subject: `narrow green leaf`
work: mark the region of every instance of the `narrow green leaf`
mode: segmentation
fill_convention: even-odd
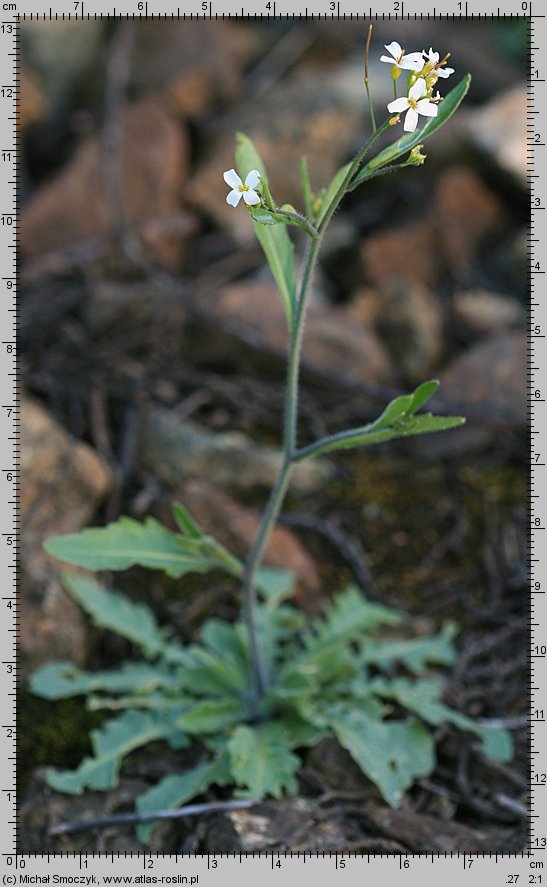
[[[76,770],[70,771],[47,770],[46,780],[53,789],[70,794],[81,794],[86,787],[95,790],[106,790],[115,786],[117,782],[122,758],[131,751],[152,741],[165,738],[174,732],[172,719],[149,712],[128,711],[116,718],[105,722],[99,729],[91,731],[91,737],[94,754],[94,758],[86,757]]]
[[[210,699],[196,703],[179,717],[176,722],[176,726],[181,730],[190,734],[207,734],[216,733],[235,723],[241,722],[249,715],[244,703],[240,700],[232,698],[225,699]]]
[[[391,426],[396,421],[407,414],[411,408],[413,403],[413,395],[402,395],[390,401],[379,417],[366,427],[371,431],[379,430]]]
[[[180,530],[183,534],[195,539],[199,539],[203,536],[203,532],[199,526],[194,520],[185,506],[178,502],[174,502],[172,505],[172,510],[174,518]]]
[[[96,625],[108,629],[138,645],[148,657],[160,654],[166,644],[163,633],[157,623],[151,610],[143,604],[132,602],[127,596],[116,591],[108,591],[88,577],[65,574],[62,582],[70,595],[93,620]]]
[[[211,618],[204,623],[201,629],[201,635],[204,645],[213,653],[220,657],[227,657],[233,667],[241,671],[249,667],[248,644],[243,639],[236,626],[216,618]]]
[[[402,614],[393,609],[367,601],[363,594],[358,588],[350,586],[334,598],[333,602],[325,608],[324,617],[315,619],[312,624],[313,632],[304,638],[304,642],[307,648],[315,650],[319,648],[346,643],[374,630],[381,625],[395,625],[400,623],[402,619]]]
[[[306,156],[302,156],[300,160],[300,178],[302,186],[304,204],[306,215],[313,221],[315,213],[314,212],[314,195],[312,190],[307,159]]]
[[[374,682],[374,691],[383,697],[396,699],[399,704],[416,714],[427,723],[436,726],[446,721],[459,728],[476,734],[482,741],[482,751],[491,757],[506,762],[513,757],[513,748],[510,734],[505,730],[481,725],[461,713],[454,710],[443,704],[441,700],[442,687],[434,681],[425,681],[413,682],[407,679],[401,678],[389,682],[381,679]]]
[[[255,208],[250,211],[250,215],[254,222],[261,225],[276,225],[281,223],[281,219],[276,218],[270,211],[260,208]]]
[[[328,722],[338,740],[366,775],[375,783],[390,806],[397,807],[402,801],[404,792],[416,778],[428,776],[435,766],[434,744],[431,734],[423,724],[416,720],[402,721],[378,721],[361,711],[353,710],[342,705],[333,705],[327,709]]]
[[[267,604],[269,609],[274,609],[285,600],[293,595],[296,583],[296,578],[294,572],[287,570],[274,568],[262,567],[257,573],[256,585],[259,592]]]
[[[463,100],[468,91],[471,81],[471,75],[467,74],[448,94],[439,105],[437,116],[430,118],[422,129],[404,135],[391,145],[387,147],[365,165],[351,183],[350,190],[352,190],[363,182],[379,169],[395,161],[409,152],[414,147],[423,142],[443,125],[455,112]]]
[[[243,725],[235,729],[228,743],[231,774],[238,785],[244,788],[237,794],[241,797],[263,798],[268,795],[279,797],[284,791],[290,794],[297,793],[298,786],[295,776],[297,770],[301,763],[298,757],[292,753],[289,738],[281,725],[275,722],[268,722],[255,727]]]
[[[179,684],[177,677],[157,665],[152,666],[145,663],[127,663],[117,670],[89,673],[81,670],[72,663],[61,661],[47,664],[34,672],[29,680],[29,687],[32,693],[47,699],[59,699],[101,691],[111,693],[121,693],[150,694],[158,688],[176,688]]]
[[[317,215],[317,226],[320,226],[322,222],[326,212],[349,170],[352,162],[351,161],[339,169],[331,181],[326,190],[322,200],[320,209]]]
[[[462,417],[436,416],[430,414],[406,415],[399,416],[392,426],[384,427],[377,429],[369,425],[354,429],[329,437],[303,448],[297,452],[296,461],[338,450],[380,444],[391,440],[454,429],[463,426],[466,420]]]
[[[248,668],[240,662],[229,660],[224,656],[215,654],[196,644],[187,649],[192,660],[180,672],[180,678],[183,688],[198,696],[242,696],[247,692],[249,680]]]
[[[438,380],[433,379],[425,382],[416,388],[412,395],[412,402],[409,408],[409,413],[414,414],[434,395],[440,384]]]
[[[311,630],[303,634],[304,650],[295,654],[280,671],[278,678],[278,684],[281,688],[297,674],[302,674],[319,682],[322,686],[329,685],[342,679],[348,680],[354,675],[357,665],[357,659],[349,645],[382,624],[395,625],[401,621],[402,616],[395,610],[368,602],[358,588],[350,587],[337,595],[332,603],[326,608],[324,617],[313,620]]]
[[[371,664],[388,671],[394,663],[401,662],[414,674],[418,674],[423,671],[427,664],[453,665],[456,660],[456,652],[452,642],[455,632],[455,627],[453,623],[446,623],[439,635],[407,640],[391,640],[379,641],[368,638],[362,645],[362,661],[366,664]]]
[[[294,248],[290,239],[285,225],[277,224],[272,226],[261,224],[253,220],[253,226],[257,237],[262,247],[282,299],[289,326],[291,328],[296,298],[296,282],[293,264],[293,256]],[[238,133],[236,139],[236,164],[239,175],[243,180],[251,169],[257,169],[263,178],[267,180],[265,169],[262,161],[251,140],[242,133]]]
[[[150,813],[157,810],[174,809],[179,807],[203,793],[213,784],[225,785],[229,780],[228,755],[222,755],[215,760],[197,766],[191,770],[181,774],[171,774],[165,777],[157,784],[142,794],[136,801],[136,810],[140,813]],[[140,823],[136,829],[138,839],[144,844],[148,844],[152,833],[158,824],[153,822]]]
[[[166,713],[171,713],[174,722],[180,715],[182,711],[195,703],[195,698],[188,696],[184,696],[179,692],[175,695],[167,695],[162,690],[139,695],[135,694],[120,696],[100,696],[91,695],[87,697],[86,706],[90,711],[99,711],[103,710],[116,711],[131,709],[147,710]],[[188,737],[184,738],[184,746],[188,744]],[[184,747],[179,745],[176,747]]]
[[[163,570],[171,577],[178,578],[190,572],[205,572],[214,568],[217,563],[202,555],[199,539],[182,537],[170,531],[152,517],[142,523],[124,516],[105,527],[86,529],[79,533],[50,538],[44,544],[45,549],[51,554],[66,562],[92,570],[124,570],[134,565]]]

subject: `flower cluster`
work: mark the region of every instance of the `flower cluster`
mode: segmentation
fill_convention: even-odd
[[[392,78],[395,82],[401,75],[403,71],[408,71],[407,95],[395,99],[387,105],[388,111],[398,114],[406,112],[404,123],[404,131],[413,132],[418,124],[419,115],[430,117],[436,117],[438,110],[438,103],[442,100],[438,92],[433,97],[433,90],[439,78],[447,78],[455,69],[445,67],[449,54],[441,59],[439,54],[431,49],[427,51],[407,53],[402,48],[398,42],[394,41],[385,47],[390,55],[382,55],[380,61],[392,64]]]

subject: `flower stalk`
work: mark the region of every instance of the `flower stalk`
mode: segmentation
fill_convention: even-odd
[[[405,167],[421,165],[425,159],[420,145],[413,148],[405,161],[359,174],[361,166],[367,154],[378,138],[390,128],[398,124],[401,114],[405,111],[404,130],[412,133],[417,127],[419,116],[437,117],[440,96],[433,96],[433,88],[439,78],[450,76],[452,69],[444,68],[448,55],[441,58],[433,50],[408,53],[395,41],[385,46],[389,55],[382,55],[380,61],[390,64],[395,98],[386,106],[391,115],[380,125],[376,124],[369,82],[369,55],[372,31],[370,25],[365,46],[365,70],[364,81],[373,131],[346,168],[327,205],[323,205],[324,193],[316,198],[312,191],[306,159],[302,158],[300,171],[307,216],[301,214],[288,204],[278,207],[273,200],[265,174],[253,168],[248,172],[244,183],[234,169],[224,174],[225,181],[232,188],[226,201],[235,207],[242,198],[255,222],[266,226],[280,224],[297,226],[305,232],[309,239],[300,285],[289,303],[289,339],[281,459],[278,473],[267,503],[255,538],[242,571],[242,610],[249,637],[252,672],[251,705],[256,717],[260,717],[262,699],[268,690],[269,678],[263,645],[261,641],[257,604],[257,585],[258,571],[288,489],[293,464],[311,456],[362,438],[362,429],[340,433],[297,449],[300,360],[310,288],[324,234],[343,197],[364,181]],[[397,81],[404,72],[407,80],[407,94],[397,98]]]

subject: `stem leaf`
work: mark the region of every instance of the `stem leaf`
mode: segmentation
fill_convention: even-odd
[[[289,327],[291,327],[296,300],[296,281],[293,262],[293,255],[294,249],[285,225],[270,222],[258,222],[251,212],[254,230],[265,254],[269,266],[282,298]],[[264,180],[267,180],[264,165],[252,141],[242,133],[238,133],[236,139],[236,164],[239,175],[244,180],[250,170],[257,169]]]

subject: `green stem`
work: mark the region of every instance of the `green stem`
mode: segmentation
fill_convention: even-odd
[[[244,571],[244,579],[242,589],[245,619],[249,632],[255,685],[254,689],[255,701],[258,702],[267,688],[268,677],[267,668],[259,641],[257,619],[256,574],[285,497],[290,479],[290,475],[294,458],[298,412],[298,392],[300,357],[304,328],[304,323],[310,284],[316,264],[321,239],[318,235],[310,243],[299,292],[296,311],[292,326],[289,347],[287,381],[285,398],[282,461],[276,481],[269,498],[258,532],[248,556]]]
[[[321,236],[346,192],[353,178],[357,172],[366,155],[373,144],[388,128],[393,115],[382,123],[372,134],[355,156],[344,177],[323,216],[318,230]]]
[[[274,216],[280,216],[287,219],[296,226],[306,231],[310,237],[315,238],[318,233],[316,228],[304,216],[299,213],[283,209],[279,207],[275,207],[272,212]]]
[[[364,81],[367,94],[369,109],[371,120],[372,127],[374,132],[376,131],[376,125],[375,118],[370,90],[367,76]]]
[[[281,465],[260,524],[258,532],[250,551],[244,568],[242,589],[244,618],[248,629],[254,682],[253,695],[256,710],[268,686],[267,668],[259,638],[257,611],[256,574],[284,500],[288,488],[292,466],[297,457],[296,446],[300,360],[310,285],[316,265],[324,231],[370,147],[389,125],[389,118],[374,132],[356,155],[339,187],[326,210],[318,230],[312,235],[301,281],[290,336],[284,415],[284,428]]]

